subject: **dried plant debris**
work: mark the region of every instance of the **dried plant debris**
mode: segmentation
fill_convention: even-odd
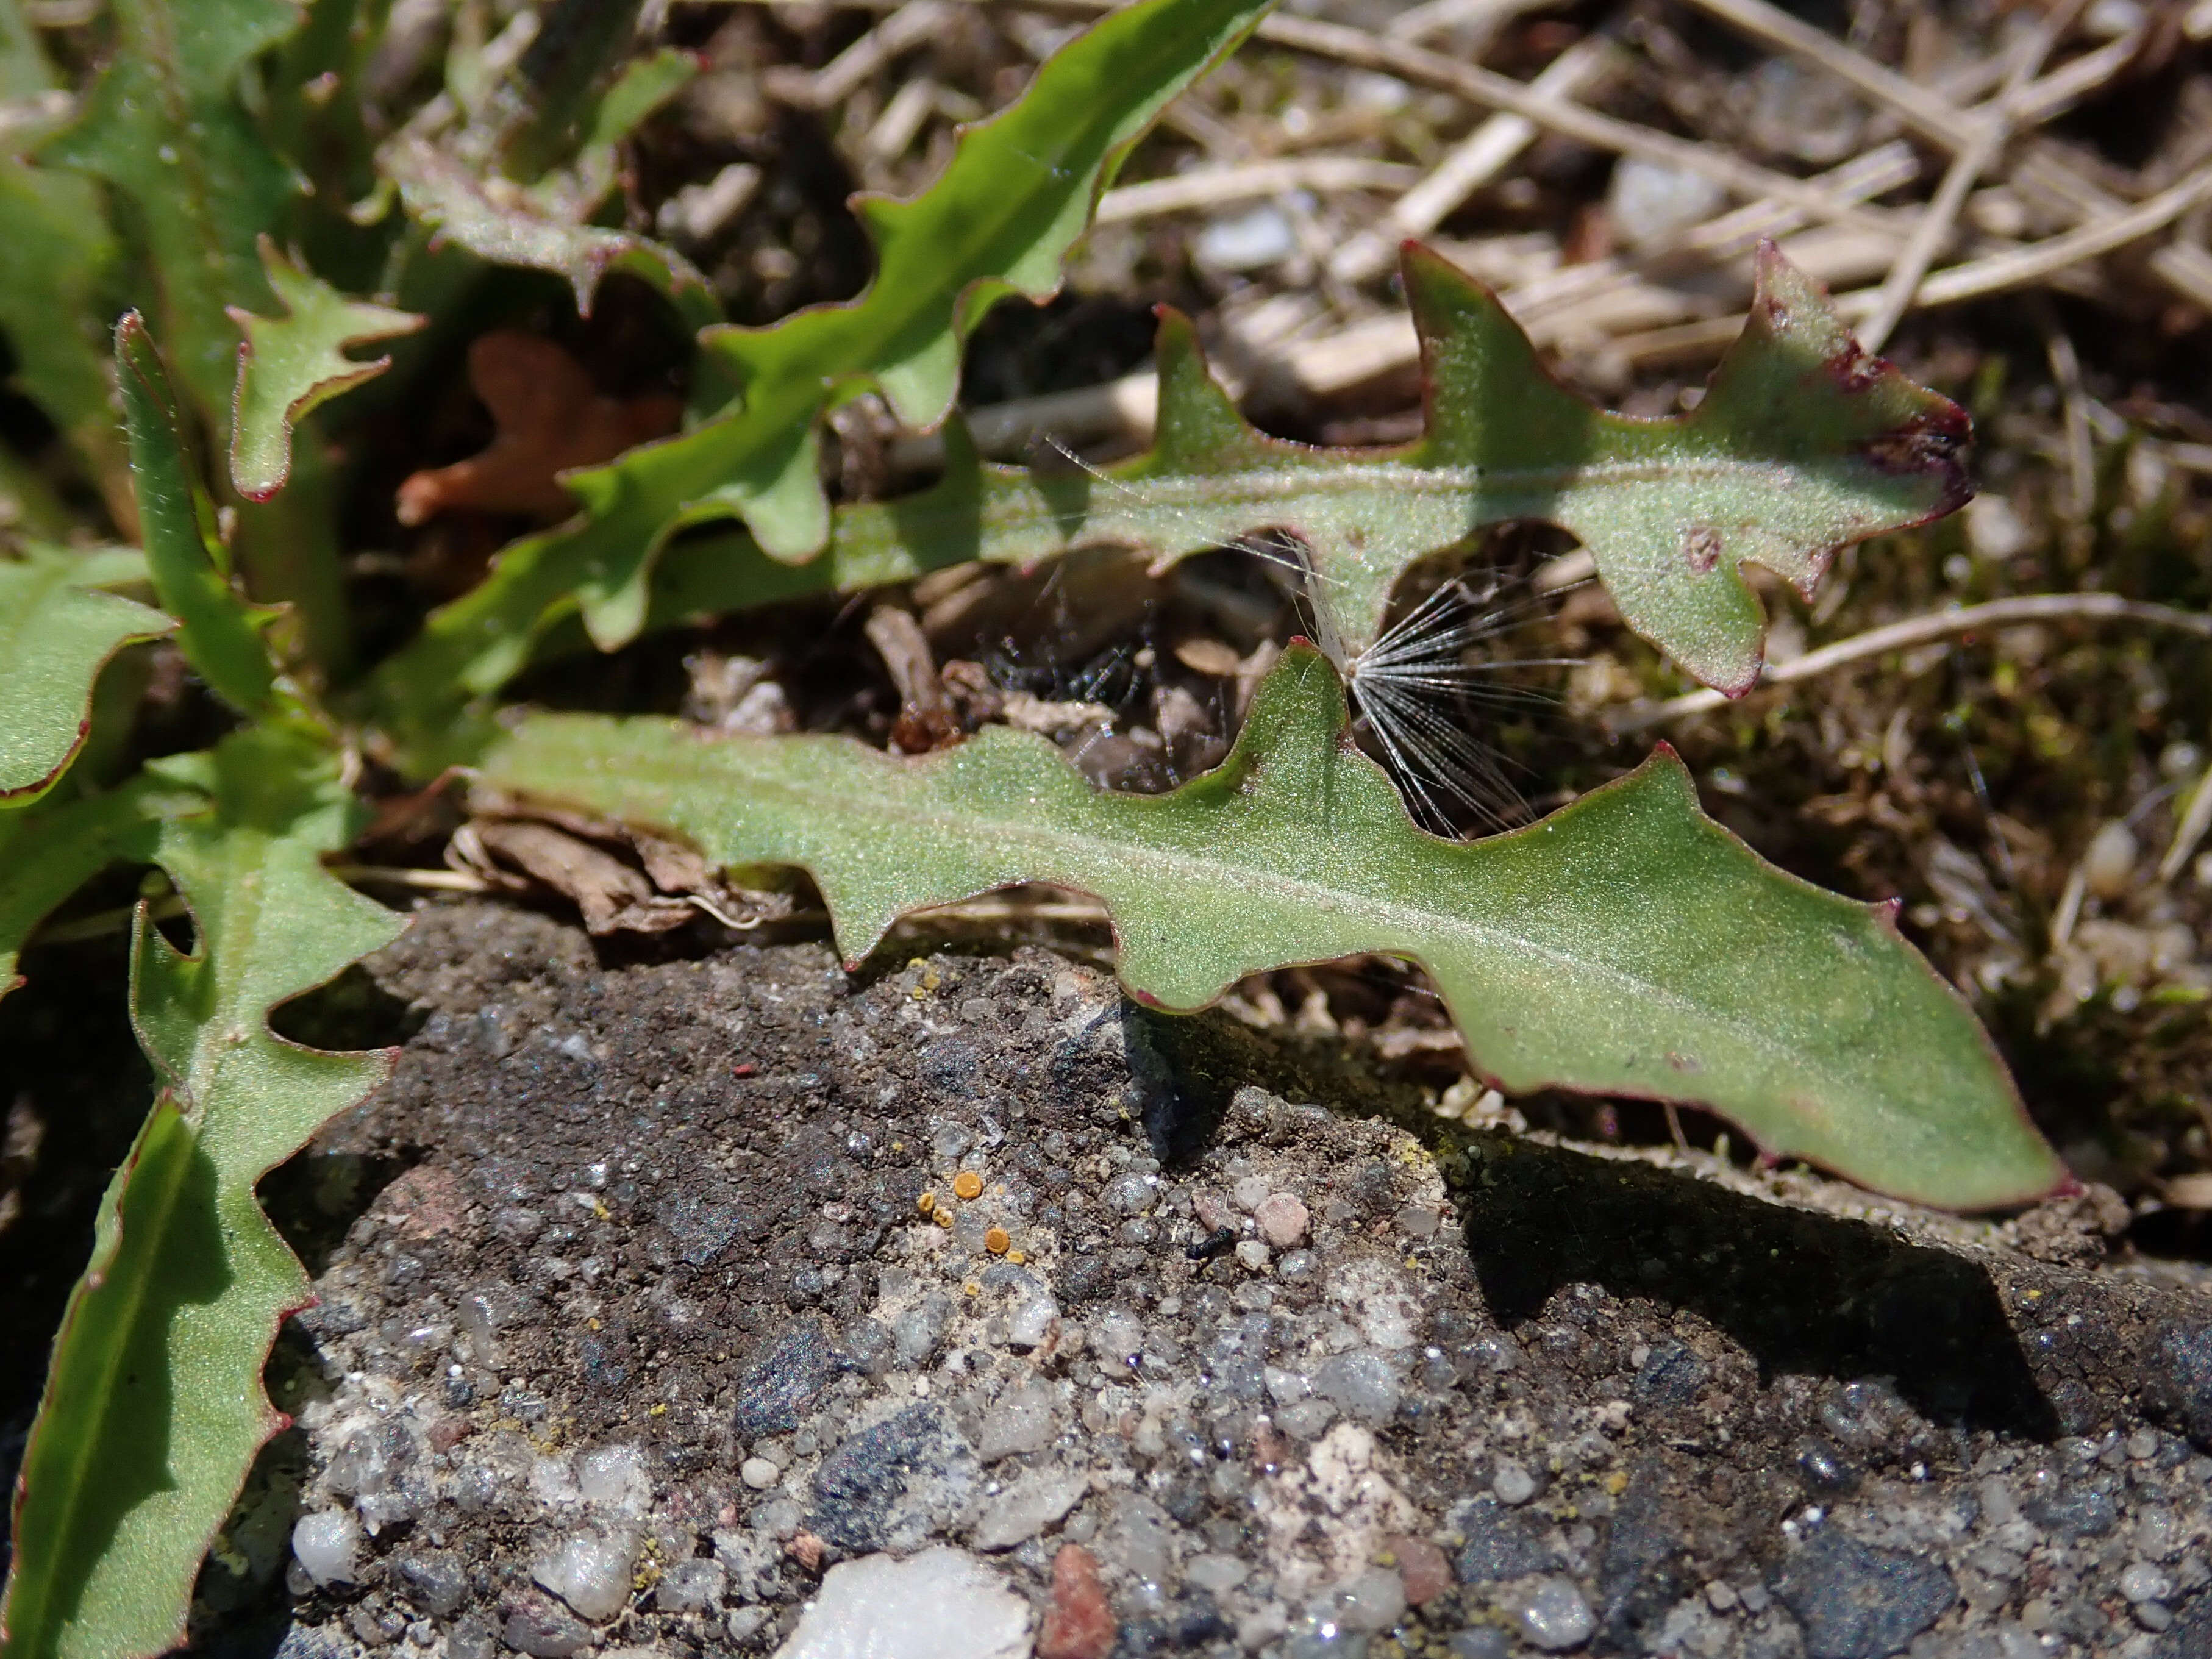
[[[703,916],[739,932],[792,915],[795,906],[787,892],[738,888],[723,880],[692,846],[680,841],[578,813],[522,808],[493,790],[478,789],[471,794],[471,818],[457,830],[449,846],[448,862],[500,889],[521,894],[553,892],[575,905],[587,931],[596,937],[619,933],[659,933],[682,927]]]
[[[555,341],[513,331],[495,331],[473,340],[468,352],[468,381],[495,422],[495,438],[480,454],[444,467],[413,473],[398,486],[396,511],[402,525],[418,526],[443,513],[461,508],[556,521],[576,511],[576,499],[559,481],[571,469],[599,465],[635,447],[674,432],[681,420],[681,400],[668,393],[647,393],[625,398],[599,393],[585,367]]]

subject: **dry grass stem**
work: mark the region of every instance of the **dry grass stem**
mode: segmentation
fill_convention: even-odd
[[[1982,124],[1954,106],[1946,97],[1879,64],[1838,40],[1764,0],[1692,0],[1695,5],[1763,43],[1808,61],[1850,85],[1875,102],[1895,112],[1917,131],[1953,152],[1964,152],[1981,137]]]
[[[1536,125],[1523,115],[1506,113],[1489,116],[1395,204],[1380,228],[1360,233],[1341,246],[1329,260],[1328,274],[1338,282],[1356,283],[1380,275],[1395,262],[1400,240],[1426,235],[1480,187],[1492,179],[1536,137]],[[1563,101],[1572,99],[1598,77],[1612,57],[1612,48],[1600,36],[1580,40],[1559,55],[1528,84],[1531,94]]]
[[[1543,127],[1601,149],[1652,161],[1708,178],[1750,200],[1769,196],[1800,207],[1818,217],[1879,228],[1877,217],[1812,183],[1751,162],[1724,149],[1681,138],[1570,102],[1536,95],[1528,85],[1443,55],[1389,41],[1357,28],[1278,15],[1262,22],[1258,35],[1269,41],[1455,93],[1479,105],[1517,114]]]
[[[1759,683],[1763,688],[1814,678],[1854,663],[1921,645],[2004,627],[2063,621],[2118,622],[2172,629],[2212,641],[2212,615],[2138,601],[2100,592],[2020,596],[1906,618],[1813,650],[1786,663],[1767,663]],[[1730,700],[1718,690],[1703,690],[1607,719],[1614,736],[1629,736],[1662,724],[1726,707]]]
[[[1168,213],[1199,210],[1303,189],[1319,194],[1364,191],[1401,191],[1423,176],[1407,165],[1346,156],[1316,155],[1206,169],[1115,188],[1101,198],[1096,218],[1097,223],[1127,222]]]

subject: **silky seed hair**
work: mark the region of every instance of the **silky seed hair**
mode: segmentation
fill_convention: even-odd
[[[1241,535],[1218,545],[1257,559],[1294,596],[1303,626],[1345,680],[1358,725],[1372,735],[1382,762],[1416,823],[1432,833],[1456,839],[1467,822],[1480,834],[1511,828],[1528,818],[1528,805],[1516,780],[1516,765],[1483,729],[1504,714],[1548,707],[1556,700],[1549,694],[1510,678],[1528,670],[1572,665],[1578,659],[1559,657],[1489,657],[1482,647],[1548,611],[1562,592],[1535,594],[1525,577],[1493,568],[1461,571],[1439,584],[1361,650],[1348,647],[1328,608],[1313,602],[1320,588],[1334,580],[1316,568],[1309,550],[1286,532]],[[1054,437],[1043,443],[1102,487],[1136,497],[1139,489],[1107,473]]]
[[[1516,764],[1483,731],[1503,716],[1550,706],[1552,696],[1516,679],[1527,671],[1572,665],[1575,658],[1486,654],[1486,644],[1514,632],[1548,609],[1552,596],[1530,593],[1526,580],[1492,568],[1453,574],[1402,614],[1362,652],[1332,655],[1345,677],[1358,718],[1374,738],[1417,823],[1436,833],[1452,836],[1467,818],[1480,830],[1504,830],[1526,820],[1529,808],[1516,781]]]

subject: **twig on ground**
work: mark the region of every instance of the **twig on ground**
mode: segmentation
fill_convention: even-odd
[[[2212,830],[2212,770],[2207,770],[2192,793],[2171,842],[2157,869],[2160,881],[2171,881],[2188,861],[2208,831]]]
[[[1235,202],[1304,189],[1316,193],[1404,190],[1422,176],[1414,167],[1359,157],[1315,155],[1206,169],[1115,188],[1100,198],[1096,223],[1126,222],[1162,214],[1207,209]]]
[[[2078,15],[2085,0],[2069,0],[2055,9],[2036,30],[2030,47],[2017,61],[1990,112],[1978,116],[1975,134],[1958,149],[1937,190],[1880,289],[1875,310],[1861,329],[1861,343],[1867,350],[1878,351],[1908,310],[1930,264],[1953,233],[1969,192],[2015,132],[2010,108]],[[1765,0],[1698,0],[1702,5],[1762,6]]]
[[[2212,615],[2095,592],[2020,596],[1900,620],[1808,652],[1788,662],[1765,665],[1759,684],[1763,688],[1807,679],[1857,661],[1963,635],[2029,623],[2064,621],[2123,622],[2173,629],[2212,641]],[[1674,720],[1725,707],[1730,700],[1718,690],[1700,690],[1606,720],[1613,736],[1626,737]]]
[[[1356,283],[1374,277],[1395,264],[1400,240],[1426,235],[1475,191],[1492,179],[1535,137],[1536,125],[1522,114],[1500,113],[1486,118],[1418,183],[1406,191],[1376,229],[1361,232],[1342,246],[1328,261],[1329,275],[1340,282]],[[1561,100],[1572,99],[1604,69],[1613,50],[1601,36],[1589,36],[1568,47],[1529,82],[1530,94]]]
[[[1954,153],[1964,153],[1982,137],[1982,125],[1939,94],[1879,64],[1842,42],[1764,0],[1692,0],[1701,9],[1763,42],[1811,63],[1850,84],[1871,100],[1894,112],[1917,131]]]
[[[942,30],[955,9],[944,0],[913,0],[896,9],[819,70],[772,72],[766,79],[767,89],[781,101],[799,106],[827,109],[843,102],[886,64],[906,51],[921,45]]]
[[[2058,323],[2046,300],[2043,307],[2047,360],[2061,396],[2062,426],[2067,465],[2068,484],[2067,516],[2076,525],[2087,525],[2095,507],[2094,460],[2080,361],[2070,337]]]
[[[1842,201],[1816,184],[1746,161],[1734,153],[1615,118],[1571,102],[1538,95],[1525,83],[1449,57],[1389,40],[1358,28],[1278,14],[1263,21],[1257,33],[1265,40],[1449,91],[1475,103],[1512,113],[1600,149],[1636,156],[1700,174],[1751,200],[1769,196],[1800,207],[1818,217],[1871,228],[1883,228],[1880,216]]]

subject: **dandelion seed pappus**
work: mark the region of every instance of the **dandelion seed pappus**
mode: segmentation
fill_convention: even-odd
[[[1547,614],[1568,587],[1540,594],[1526,574],[1505,567],[1496,554],[1497,536],[1480,538],[1457,571],[1449,569],[1449,555],[1416,565],[1401,584],[1401,590],[1443,573],[1428,592],[1396,608],[1371,641],[1358,644],[1336,618],[1346,606],[1330,603],[1332,588],[1344,584],[1320,570],[1292,527],[1273,527],[1229,538],[1219,547],[1257,560],[1292,597],[1307,632],[1346,682],[1358,731],[1367,735],[1418,823],[1445,836],[1510,828],[1528,816],[1515,763],[1491,733],[1503,718],[1549,706],[1554,696],[1528,682],[1535,672],[1574,665],[1573,658],[1490,651]],[[1056,440],[1045,440],[1053,452],[1088,476],[1091,484],[1149,512],[1182,516],[1173,505],[1149,498],[1141,487],[1095,466]]]

